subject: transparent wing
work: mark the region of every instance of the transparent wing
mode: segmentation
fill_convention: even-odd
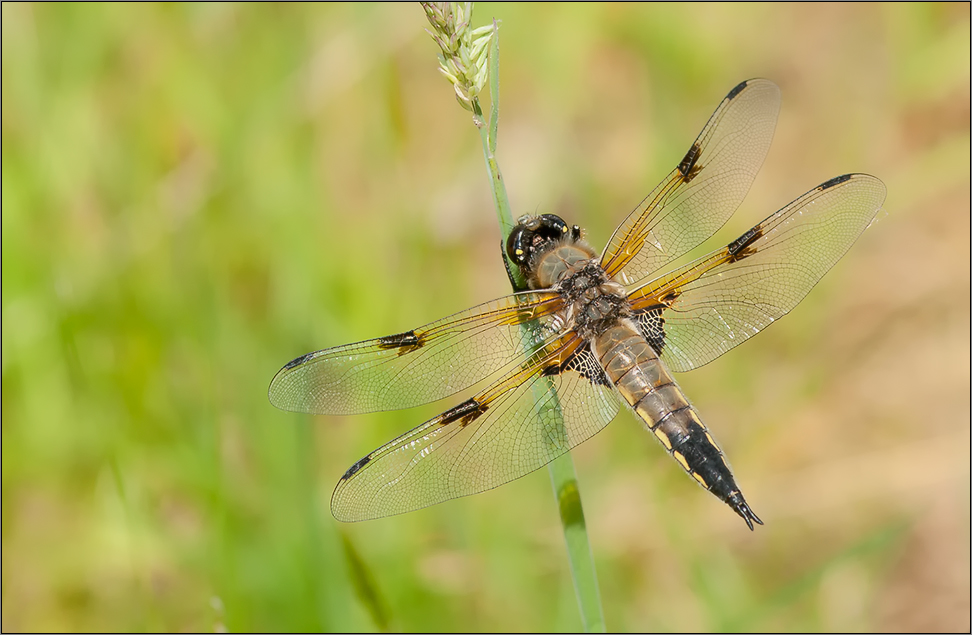
[[[590,351],[572,334],[573,339],[550,354],[541,352],[525,368],[510,375],[477,396],[402,435],[361,459],[341,478],[333,494],[331,508],[335,517],[343,521],[359,521],[407,512],[458,497],[485,491],[534,471],[600,431],[616,416],[621,403]],[[558,409],[564,417],[562,426],[552,412]],[[550,385],[557,391],[555,397],[547,390]]]
[[[556,293],[519,293],[489,302],[404,333],[327,349],[301,356],[284,366],[272,380],[269,390],[270,402],[281,409],[322,414],[349,414],[406,408],[440,399],[467,388],[509,365],[518,365],[553,335],[560,323],[554,314],[562,307],[562,298]]]
[[[615,231],[602,257],[601,264],[610,276],[628,286],[653,273],[710,237],[727,221],[744,198],[762,164],[771,143],[780,106],[780,91],[776,85],[766,79],[754,79],[740,83],[724,98],[677,168],[635,209]]]
[[[673,371],[682,372],[702,366],[753,336],[794,308],[829,269],[839,260],[871,222],[885,200],[886,188],[878,178],[863,174],[850,174],[831,179],[797,199],[748,231],[727,246],[637,290],[630,295],[643,333]]]

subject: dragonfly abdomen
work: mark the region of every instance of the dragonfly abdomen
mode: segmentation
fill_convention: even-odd
[[[607,376],[625,400],[664,446],[670,455],[702,486],[732,507],[752,527],[752,521],[762,523],[749,508],[737,486],[724,455],[662,361],[634,324],[626,319],[595,337],[593,348]]]

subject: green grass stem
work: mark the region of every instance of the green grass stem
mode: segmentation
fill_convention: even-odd
[[[563,528],[572,578],[581,618],[585,632],[605,632],[605,626],[592,551],[587,533],[579,487],[571,454],[566,451],[547,465]],[[502,245],[514,226],[512,214],[503,178],[495,155],[499,114],[499,45],[498,26],[494,19],[493,34],[488,57],[488,82],[491,100],[489,121],[484,124],[478,98],[473,100],[474,118],[482,140],[485,161],[490,180],[497,217],[502,233]],[[545,410],[559,410],[559,405],[553,385],[549,381],[547,386],[537,386],[537,398],[543,400]],[[520,271],[510,263],[514,278],[520,278]],[[550,435],[557,439],[567,439],[562,430],[560,434]],[[525,287],[523,279],[514,279],[519,288]],[[558,412],[555,418],[563,427],[563,419]],[[545,421],[550,415],[545,412],[542,417]]]

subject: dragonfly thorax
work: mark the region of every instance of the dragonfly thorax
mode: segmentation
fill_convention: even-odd
[[[624,286],[611,280],[595,258],[578,261],[568,268],[556,287],[563,295],[567,301],[568,319],[580,336],[589,339],[599,332],[616,324],[621,320],[631,316],[631,308]]]

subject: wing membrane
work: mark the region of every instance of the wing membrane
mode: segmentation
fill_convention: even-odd
[[[366,456],[349,469],[335,489],[331,505],[333,515],[341,521],[357,521],[403,513],[455,498],[488,490],[536,470],[603,429],[616,416],[621,404],[594,357],[573,333],[550,354],[540,350],[524,368],[506,377],[479,395],[404,434]],[[553,412],[558,408],[564,418],[562,426]],[[547,388],[555,388],[555,397]]]
[[[672,370],[682,372],[704,365],[756,334],[796,306],[819,280],[844,254],[868,226],[885,200],[886,188],[878,178],[862,174],[852,174],[834,178],[815,188],[772,215],[729,245],[635,291],[629,296],[637,312],[643,332]]]
[[[552,337],[559,322],[554,313],[563,306],[558,293],[531,293],[516,294],[484,304],[404,333],[318,351],[295,359],[282,368],[270,383],[269,398],[274,405],[285,410],[323,414],[349,414],[406,408],[442,398],[469,387],[511,364],[518,364],[540,347],[545,339]]]
[[[632,284],[663,267],[710,237],[728,220],[746,195],[763,161],[771,143],[780,106],[780,89],[768,80],[756,79],[744,82],[735,87],[720,104],[680,164],[620,225],[609,242],[600,262],[608,274],[624,284]]]

